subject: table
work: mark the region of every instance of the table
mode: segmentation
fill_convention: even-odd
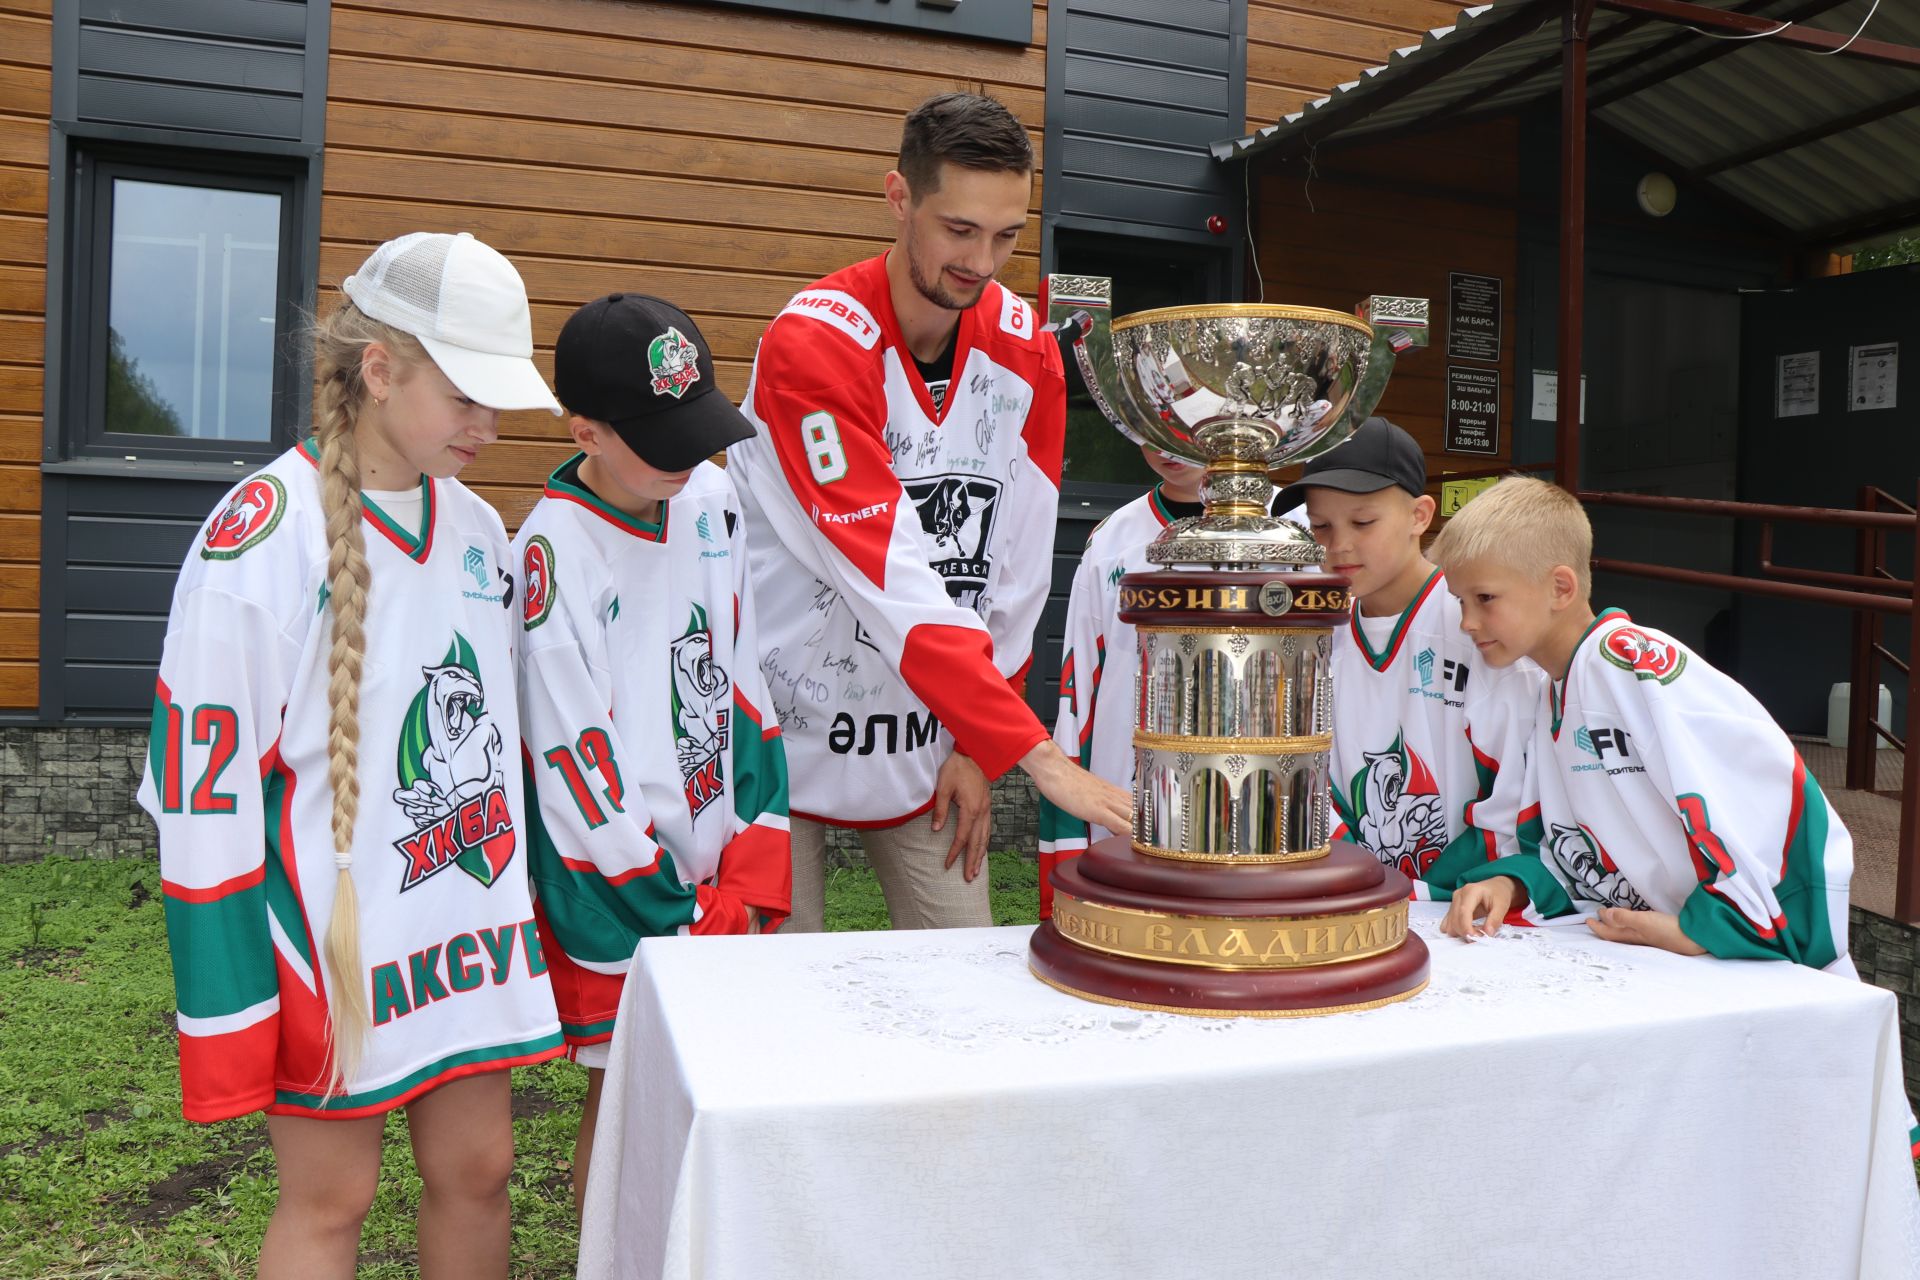
[[[1044,986],[1025,969],[1026,929],[646,940],[640,948],[619,1015],[582,1227],[581,1276],[822,1280],[1082,1276],[1163,1280],[1346,1276],[1911,1277],[1920,1267],[1920,1208],[1908,1148],[1893,995],[1868,985],[1786,964],[1689,958],[1602,942],[1574,929],[1513,930],[1470,945],[1438,935],[1439,906],[1414,903],[1411,924],[1434,951],[1431,986],[1408,1003],[1325,1019],[1203,1020],[1085,1003]]]

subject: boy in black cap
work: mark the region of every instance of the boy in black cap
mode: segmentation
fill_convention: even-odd
[[[785,758],[760,665],[737,496],[726,472],[705,460],[752,430],[717,387],[706,342],[687,315],[657,298],[618,293],[589,303],[567,320],[555,348],[555,383],[580,452],[556,469],[517,538],[524,629],[517,655],[530,856],[544,954],[570,1053],[590,1071],[574,1167],[576,1203],[584,1189],[599,1095],[624,976],[641,937],[755,932],[776,927],[789,911],[791,874]]]
[[[1354,840],[1414,882],[1416,897],[1445,899],[1465,871],[1492,858],[1519,851],[1524,746],[1532,726],[1513,720],[1527,698],[1490,698],[1487,686],[1498,680],[1544,681],[1532,663],[1487,669],[1460,627],[1460,607],[1420,544],[1435,515],[1435,500],[1427,494],[1424,452],[1409,434],[1383,418],[1370,418],[1343,444],[1306,464],[1301,480],[1281,492],[1276,510],[1304,501],[1313,535],[1326,551],[1326,568],[1349,577],[1355,602],[1349,626],[1337,630],[1334,641],[1333,801],[1341,823],[1334,835]]]

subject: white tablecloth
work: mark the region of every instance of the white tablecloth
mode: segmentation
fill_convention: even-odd
[[[1435,907],[1416,903],[1413,926],[1434,951],[1432,985],[1413,1001],[1359,1014],[1284,1020],[1200,1020],[1091,1004],[1048,989],[1026,970],[1027,929],[650,940],[642,945],[619,1016],[581,1232],[580,1275],[760,1280],[943,1277],[1339,1277],[1377,1275],[1668,1277],[1912,1277],[1920,1250],[1920,1208],[1908,1149],[1893,996],[1871,986],[1781,963],[1715,961],[1605,944],[1573,929],[1516,930],[1470,945],[1437,936]]]

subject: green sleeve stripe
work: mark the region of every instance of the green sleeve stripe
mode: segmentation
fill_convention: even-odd
[[[1566,891],[1537,857],[1525,855],[1511,855],[1489,862],[1485,862],[1462,874],[1455,888],[1501,875],[1507,875],[1521,882],[1527,889],[1531,905],[1538,915],[1548,918],[1571,914],[1576,910]]]
[[[563,857],[540,816],[536,787],[531,777],[526,780],[529,871],[557,941],[568,956],[583,963],[612,965],[628,962],[641,937],[668,935],[693,922],[697,898],[693,889],[683,884],[670,851],[661,845],[657,865],[649,873],[620,876],[617,883],[598,872],[588,860]]]
[[[278,994],[278,979],[268,921],[264,882],[212,901],[192,902],[166,896],[165,911],[179,1012],[195,1018],[216,1018],[246,1010]]]
[[[744,824],[750,824],[763,814],[789,817],[788,778],[783,744],[778,728],[766,733],[752,708],[736,695],[733,702],[737,712],[732,737],[732,760],[735,815]]]
[[[267,841],[265,890],[268,909],[280,923],[281,931],[299,953],[310,973],[318,972],[308,926],[302,905],[285,869],[293,859],[294,850],[282,846],[292,838],[287,821],[287,785],[284,765],[276,765],[263,780],[263,809]]]
[[[1725,958],[1784,959],[1820,969],[1833,962],[1838,954],[1829,919],[1829,889],[1826,875],[1825,852],[1830,833],[1827,802],[1821,789],[1795,754],[1795,812],[1784,850],[1782,879],[1774,891],[1783,917],[1774,922],[1768,937],[1739,908],[1704,883],[1690,893],[1679,914],[1682,931],[1711,954]]]

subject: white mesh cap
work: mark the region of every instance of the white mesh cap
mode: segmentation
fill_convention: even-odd
[[[448,379],[472,401],[499,410],[545,409],[559,416],[563,410],[533,364],[530,313],[522,278],[504,256],[469,234],[413,232],[382,244],[341,287],[364,314],[416,337]]]

